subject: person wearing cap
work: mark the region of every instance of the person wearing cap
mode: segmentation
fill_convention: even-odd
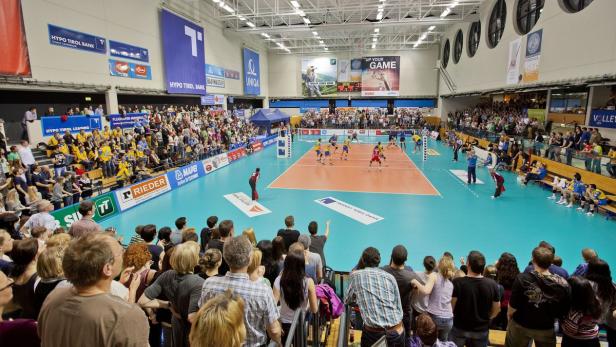
[[[88,200],[80,202],[78,211],[81,216],[81,219],[72,223],[69,229],[68,233],[74,238],[80,237],[88,233],[99,232],[103,231],[102,227],[93,220],[93,216],[95,215],[95,211],[93,202]]]
[[[42,200],[36,204],[38,213],[31,216],[21,229],[20,232],[27,233],[35,227],[40,226],[44,227],[51,232],[60,226],[59,222],[49,213],[54,210],[53,204],[48,200]]]

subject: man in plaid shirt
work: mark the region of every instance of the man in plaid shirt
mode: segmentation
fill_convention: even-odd
[[[281,347],[281,328],[278,321],[279,315],[273,296],[272,289],[265,285],[262,281],[252,282],[249,278],[247,271],[252,255],[252,245],[244,235],[226,240],[223,250],[223,256],[230,269],[224,277],[210,277],[203,284],[201,297],[199,301],[200,308],[208,300],[229,289],[242,298],[245,304],[244,315],[246,330],[246,340],[244,346],[249,347],[266,346],[268,337],[275,342]]]
[[[365,249],[361,257],[356,271],[352,272],[344,300],[347,304],[353,302],[358,305],[364,323],[361,338],[361,347],[370,347],[385,334],[388,347],[405,347],[405,333],[402,321],[403,315],[400,296],[396,280],[392,275],[379,268],[380,254],[376,248],[370,247]]]

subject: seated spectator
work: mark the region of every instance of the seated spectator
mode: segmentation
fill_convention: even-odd
[[[88,234],[71,242],[65,253],[62,265],[66,277],[75,287],[57,288],[45,300],[38,319],[38,329],[39,335],[46,346],[54,347],[67,346],[95,346],[101,343],[100,336],[105,336],[106,344],[113,345],[144,346],[148,344],[148,324],[146,316],[140,308],[110,294],[112,280],[120,274],[122,267],[122,248],[113,237],[102,234]]]
[[[11,301],[13,297],[12,288],[15,282],[2,271],[0,271],[0,341],[7,346],[36,347],[40,346],[41,344],[37,331],[37,323],[35,319],[21,319],[3,320],[4,311]]]
[[[280,320],[283,332],[283,343],[286,343],[286,338],[290,333],[290,328],[293,321],[295,310],[299,309],[308,310],[314,314],[318,308],[315,285],[312,279],[306,276],[304,252],[290,252],[285,259],[283,271],[276,279],[273,286],[273,294],[275,302],[280,302]]]
[[[456,343],[457,347],[470,346],[487,346],[490,320],[496,316],[500,310],[500,298],[498,285],[492,279],[487,279],[482,276],[486,263],[484,255],[477,251],[471,251],[467,258],[468,272],[466,276],[453,279],[453,283],[452,304],[454,316],[453,328],[450,334],[450,340]]]
[[[222,263],[222,254],[217,248],[212,248],[205,251],[204,255],[199,259],[198,266],[199,271],[197,273],[201,278],[205,279],[216,276],[220,276],[219,272],[219,268]]]
[[[584,197],[581,202],[581,206],[577,210],[584,210],[584,206],[587,205],[589,206],[586,214],[589,216],[593,216],[598,207],[602,206],[607,204],[607,199],[606,194],[602,191],[596,188],[596,184],[590,184],[587,189]]]
[[[38,317],[43,304],[48,295],[62,282],[66,282],[66,281],[62,267],[62,262],[65,252],[66,246],[46,247],[39,256],[37,261],[36,268],[39,279],[35,283],[34,287],[35,311],[35,317]]]
[[[188,338],[190,333],[191,322],[194,322],[194,318],[198,309],[198,301],[201,291],[201,287],[204,282],[202,278],[192,272],[199,261],[199,245],[194,242],[187,242],[175,246],[170,260],[172,269],[161,274],[150,286],[146,288],[143,295],[139,298],[138,302],[140,306],[147,309],[170,308],[175,313],[172,318],[173,340],[172,346],[189,346]],[[158,298],[162,295],[169,301],[163,301]]]
[[[73,222],[69,228],[68,232],[71,236],[75,238],[83,236],[84,234],[91,233],[102,232],[103,230],[101,226],[93,220],[95,213],[95,207],[93,202],[88,200],[80,202],[79,206],[78,211],[81,217],[78,221]]]
[[[359,306],[361,317],[364,323],[362,329],[361,346],[371,346],[383,336],[386,336],[387,345],[398,346],[406,346],[405,333],[402,321],[403,315],[400,296],[395,278],[390,274],[378,268],[381,259],[378,250],[372,247],[368,247],[363,252],[356,269],[351,274],[344,298],[347,304],[355,303]]]
[[[37,313],[35,301],[34,288],[35,283],[38,279],[37,270],[37,258],[39,250],[39,244],[37,240],[31,238],[29,239],[15,241],[12,250],[9,255],[13,262],[14,266],[11,276],[14,280],[13,291],[14,301],[20,309],[20,318],[37,319]]]
[[[14,265],[11,259],[6,253],[10,253],[13,248],[14,241],[10,234],[4,229],[0,229],[0,271],[4,272],[5,274],[10,276]]]
[[[246,337],[246,328],[244,322],[244,313],[245,307],[244,302],[240,296],[233,294],[229,289],[207,301],[198,311],[191,329],[189,339],[191,347],[243,347]]]
[[[230,237],[224,244],[223,257],[229,265],[230,270],[222,277],[211,277],[204,282],[199,302],[200,306],[206,305],[207,301],[229,289],[242,298],[245,304],[244,317],[247,332],[246,341],[246,346],[258,346],[266,344],[269,337],[274,342],[281,346],[281,329],[278,321],[279,315],[271,290],[261,282],[251,282],[247,270],[251,259],[252,247],[249,241],[243,236],[238,237]]]
[[[417,331],[416,335],[421,340],[422,346],[441,347],[456,347],[456,344],[453,342],[445,340],[441,340],[438,336],[437,326],[432,318],[427,314],[423,313],[418,316],[417,321]]]
[[[300,232],[294,229],[294,216],[287,216],[285,219],[285,224],[286,228],[278,230],[277,236],[281,236],[283,238],[285,247],[285,252],[287,252],[291,244],[297,242],[300,235]]]
[[[553,274],[549,269],[553,261],[554,254],[549,248],[538,246],[532,251],[532,271],[520,274],[514,281],[508,311],[509,324],[507,328],[506,341],[506,346],[528,346],[533,340],[537,345],[548,346],[553,346],[557,343],[554,328],[554,321],[565,314],[570,301],[570,289],[565,279],[558,275]]]
[[[26,199],[28,207],[34,207],[36,203],[37,203],[42,200],[42,196],[35,186],[29,186],[27,192]]]
[[[309,250],[320,255],[322,263],[324,268],[327,267],[324,252],[324,248],[330,232],[330,221],[328,220],[325,224],[325,231],[323,235],[317,235],[318,229],[318,225],[316,221],[311,221],[308,226],[308,230],[310,234],[310,246]]]
[[[547,170],[544,164],[538,161],[536,169],[532,170],[531,172],[526,174],[525,178],[523,180],[524,185],[526,185],[531,181],[539,181],[543,180],[546,176],[547,174]]]

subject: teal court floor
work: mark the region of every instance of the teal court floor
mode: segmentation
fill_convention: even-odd
[[[277,159],[274,146],[237,162],[103,222],[103,226],[115,226],[127,241],[138,224],[154,223],[158,228],[165,226],[174,227],[174,220],[182,215],[188,218],[188,225],[200,230],[210,215],[233,220],[237,236],[245,228],[254,227],[258,239],[273,239],[279,228],[283,228],[285,215],[293,215],[299,232],[307,233],[308,223],[313,220],[319,222],[319,234],[324,231],[325,221],[331,220],[331,233],[325,249],[327,264],[337,270],[348,271],[355,266],[363,249],[372,245],[380,250],[383,265],[389,261],[391,249],[398,244],[406,246],[409,252],[409,265],[421,271],[423,256],[431,255],[438,259],[444,251],[451,251],[457,259],[472,250],[479,250],[486,255],[488,263],[494,263],[501,253],[507,251],[515,255],[521,268],[529,261],[532,249],[543,239],[552,243],[564,261],[563,266],[570,272],[582,261],[580,252],[583,247],[593,247],[603,259],[616,267],[616,221],[607,221],[603,215],[590,217],[578,211],[560,206],[547,199],[549,191],[537,185],[520,186],[514,173],[504,172],[506,191],[501,199],[491,200],[494,188],[486,168],[478,168],[476,176],[486,184],[468,186],[449,171],[453,169],[466,170],[465,156],[461,155],[459,163],[452,163],[452,150],[436,141],[431,141],[429,146],[441,155],[430,157],[423,163],[421,153],[413,154],[410,144],[406,152],[441,195],[416,195],[282,189],[266,188],[314,145],[312,141],[295,139],[292,159]],[[255,167],[260,167],[262,174],[258,186],[261,204],[273,212],[250,219],[222,196],[237,192],[250,193],[248,179]],[[321,205],[314,201],[326,197],[333,197],[382,217],[381,221],[369,225],[365,225]],[[357,168],[357,175],[369,174],[368,161],[366,157],[366,168]],[[376,142],[376,138],[364,138],[363,141]]]

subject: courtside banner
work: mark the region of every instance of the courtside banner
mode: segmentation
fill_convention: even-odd
[[[257,152],[263,150],[264,147],[261,141],[256,141],[251,144],[252,151],[256,153]]]
[[[186,184],[196,180],[206,175],[205,169],[201,162],[195,162],[167,173],[168,179],[170,183],[172,189],[176,189]]]
[[[207,174],[228,165],[229,164],[229,160],[226,152],[206,159],[202,161],[205,173]]]
[[[277,139],[277,135],[275,134],[267,137],[263,140],[262,141],[264,147],[270,146],[271,145],[275,143]]]
[[[616,110],[612,110],[592,109],[589,121],[589,125],[595,127],[599,127],[616,129]]]
[[[384,218],[342,201],[332,197],[328,197],[324,198],[315,200],[315,202],[321,205],[337,212],[345,216],[355,220],[365,225],[369,225],[380,221],[384,219]]]
[[[124,211],[171,190],[171,186],[166,174],[140,182],[128,187],[119,189],[115,191],[116,198],[121,211]]]
[[[164,63],[167,86],[168,93],[193,94],[206,95],[204,39],[204,31],[202,27],[190,21],[176,15],[166,10],[162,10],[161,19]]]
[[[107,50],[107,46],[105,38],[60,27],[48,23],[49,39],[50,44],[59,46],[103,54],[106,54]]]
[[[2,52],[2,57],[0,60],[0,75],[24,76],[31,77],[31,71],[25,30],[22,24],[21,0],[2,0],[0,3],[0,52]]]
[[[234,193],[225,195],[224,194],[224,198],[228,200],[232,204],[249,217],[251,218],[256,217],[262,215],[271,213],[271,211],[256,201],[252,201],[250,197],[243,192]]]
[[[374,57],[364,57],[362,64],[362,87],[361,96],[399,96],[400,76],[400,56],[376,56]]]
[[[118,214],[119,211],[116,202],[114,198],[113,193],[109,192],[90,199],[94,204],[95,215],[93,217],[94,222],[98,222]],[[59,223],[63,227],[68,228],[77,220],[81,219],[82,215],[78,212],[79,204],[77,203],[59,210],[49,212]]]
[[[231,162],[238,160],[247,155],[246,149],[243,147],[231,151],[227,153],[227,155],[230,163]]]
[[[243,61],[244,83],[244,91],[246,95],[260,95],[260,58],[258,53],[247,48],[243,48]]]
[[[102,128],[101,117],[97,115],[88,116],[76,115],[68,116],[65,121],[59,116],[47,116],[41,118],[41,125],[43,136],[51,136],[57,132],[63,135],[67,130],[74,134],[78,133],[82,130],[89,133],[95,130],[101,130]]]

